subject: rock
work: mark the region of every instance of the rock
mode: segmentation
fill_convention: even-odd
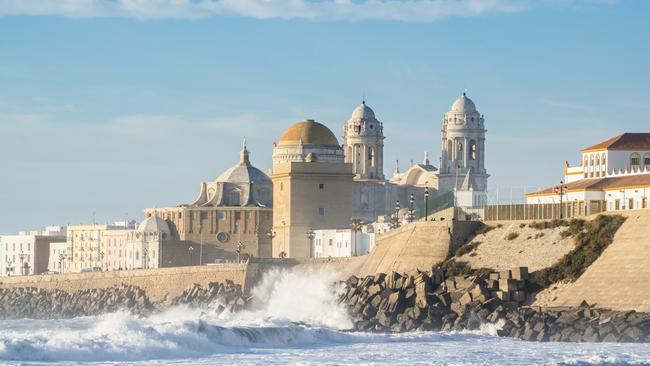
[[[523,281],[527,280],[529,275],[528,272],[528,268],[526,267],[517,267],[510,270],[511,278],[516,280]]]

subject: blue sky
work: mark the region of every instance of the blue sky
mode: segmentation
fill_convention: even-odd
[[[485,118],[488,131],[486,158],[490,189],[501,188],[501,195],[556,183],[561,179],[563,161],[577,162],[579,149],[625,131],[648,131],[650,87],[650,2],[593,0],[436,0],[432,1],[180,0],[0,0],[0,206],[3,211],[0,230],[3,234],[55,224],[90,222],[94,211],[99,222],[142,217],[142,209],[191,202],[198,193],[199,181],[213,179],[237,161],[243,135],[247,137],[253,163],[265,172],[270,167],[272,144],[286,127],[302,118],[313,118],[329,126],[340,138],[342,125],[363,95],[385,127],[386,172],[392,174],[396,158],[405,169],[410,159],[420,161],[426,149],[436,163],[440,154],[440,119],[465,87]]]

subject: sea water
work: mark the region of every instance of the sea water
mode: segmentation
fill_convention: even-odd
[[[349,365],[590,365],[650,364],[650,344],[603,343],[537,343],[495,336],[499,324],[485,324],[479,332],[416,332],[397,334],[380,334],[349,332],[353,322],[336,300],[337,296],[331,285],[337,276],[329,272],[309,273],[277,270],[268,274],[253,291],[254,303],[252,309],[236,314],[222,314],[180,306],[146,317],[140,317],[123,312],[62,320],[0,320],[0,365],[78,364],[115,365],[305,365],[319,364]]]

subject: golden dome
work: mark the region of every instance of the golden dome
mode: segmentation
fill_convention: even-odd
[[[322,124],[310,119],[308,119],[296,123],[284,131],[278,143],[279,146],[286,145],[298,145],[301,140],[303,144],[328,145],[339,145],[338,140],[329,128]]]

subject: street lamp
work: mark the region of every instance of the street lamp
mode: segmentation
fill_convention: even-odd
[[[566,185],[565,186],[563,181],[560,181],[560,185],[555,187],[554,188],[554,192],[560,196],[560,219],[563,219],[563,210],[562,206],[563,196],[565,193],[568,187]]]
[[[66,254],[62,253],[60,253],[58,258],[59,260],[59,273],[63,273],[64,272],[63,269],[64,261],[66,258]]]
[[[194,247],[193,246],[189,246],[188,250],[190,259],[190,267],[192,264],[192,254],[194,250]]]
[[[271,230],[269,230],[266,234],[272,241],[275,236],[276,238],[276,232]]]
[[[428,221],[428,205],[429,195],[430,195],[428,187],[425,187],[424,197],[425,199],[425,221]]]
[[[7,262],[6,269],[7,276],[11,276],[11,275],[14,271],[13,263],[11,259],[10,258]]]
[[[146,247],[144,247],[142,251],[143,255],[142,259],[143,263],[143,268],[148,268],[148,248]]]
[[[306,232],[307,239],[308,237],[310,244],[310,258],[313,257],[313,238],[315,237],[315,233],[313,229],[312,228],[308,228],[310,229]]]
[[[245,247],[244,243],[238,240],[237,247],[236,251],[235,251],[237,255],[237,259],[238,263],[241,262],[241,257],[242,251]]]
[[[412,222],[414,218],[414,204],[415,200],[414,195],[413,193],[410,194],[409,205],[409,223],[413,223]]]
[[[103,251],[100,251],[99,255],[100,263],[100,267],[103,271],[104,269],[104,261],[103,261],[105,254]]]
[[[396,201],[395,212],[395,227],[397,228],[400,226],[399,221],[399,216],[400,204],[399,200]]]
[[[22,250],[19,255],[21,266],[21,275],[25,275],[25,264],[24,259],[26,256]]]

